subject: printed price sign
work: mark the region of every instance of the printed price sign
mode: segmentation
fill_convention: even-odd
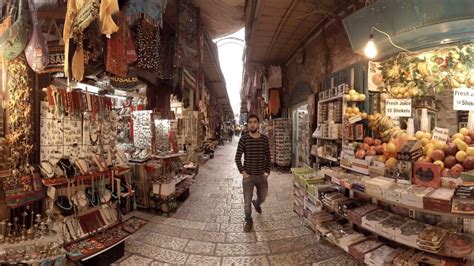
[[[357,116],[354,116],[348,119],[349,123],[352,124],[356,123],[357,122],[362,120],[361,116],[359,115],[355,115]]]
[[[412,116],[411,112],[412,110],[412,100],[410,99],[387,99],[386,102],[386,115],[390,117],[410,117]]]
[[[453,103],[453,110],[470,111],[474,111],[474,89],[472,88],[459,88],[454,90]]]
[[[438,140],[445,142],[448,140],[449,136],[449,129],[443,128],[435,127],[432,133],[432,138]]]

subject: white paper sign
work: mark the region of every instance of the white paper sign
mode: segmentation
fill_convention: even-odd
[[[355,115],[357,116],[354,116],[348,119],[349,123],[352,124],[356,123],[357,122],[362,120],[361,116],[359,115]]]
[[[453,103],[453,110],[472,111],[474,110],[474,89],[470,88],[459,88],[454,90]]]
[[[435,127],[432,133],[432,138],[438,140],[446,142],[448,140],[449,136],[449,129],[443,128]]]
[[[411,117],[412,115],[412,100],[410,99],[387,99],[386,102],[386,115],[390,117]]]

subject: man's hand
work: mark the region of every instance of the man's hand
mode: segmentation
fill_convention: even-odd
[[[249,173],[248,175],[246,171],[243,171],[242,174],[244,179],[245,179],[250,177]]]
[[[270,176],[269,175],[269,173],[264,173],[263,175],[266,177]]]

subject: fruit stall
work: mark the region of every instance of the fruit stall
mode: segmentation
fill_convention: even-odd
[[[401,53],[378,62],[364,62],[346,68],[331,76],[318,96],[317,130],[312,135],[317,141],[311,150],[316,162],[313,168],[292,168],[294,176],[295,208],[313,230],[364,263],[371,265],[383,265],[387,264],[408,265],[425,262],[429,265],[447,265],[451,263],[470,264],[474,258],[472,250],[472,240],[474,232],[474,45],[469,44],[409,53]]]

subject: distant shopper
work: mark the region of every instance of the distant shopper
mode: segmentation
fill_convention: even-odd
[[[234,129],[231,127],[229,127],[228,134],[228,138],[229,142],[232,142],[234,133]]]
[[[248,125],[249,124],[245,123],[242,131],[241,133],[242,137],[243,135],[248,133]]]
[[[258,132],[260,122],[258,116],[250,114],[247,120],[248,126],[248,134],[243,134],[239,141],[235,159],[235,161],[239,171],[243,177],[243,188],[244,198],[245,222],[244,231],[247,232],[252,231],[253,223],[251,212],[252,210],[251,205],[252,203],[258,214],[262,212],[261,205],[264,202],[268,192],[268,184],[267,180],[270,173],[271,162],[270,157],[270,153],[268,137]],[[257,196],[256,200],[252,200],[254,187],[257,189]],[[242,166],[242,156],[244,153],[244,163]]]

